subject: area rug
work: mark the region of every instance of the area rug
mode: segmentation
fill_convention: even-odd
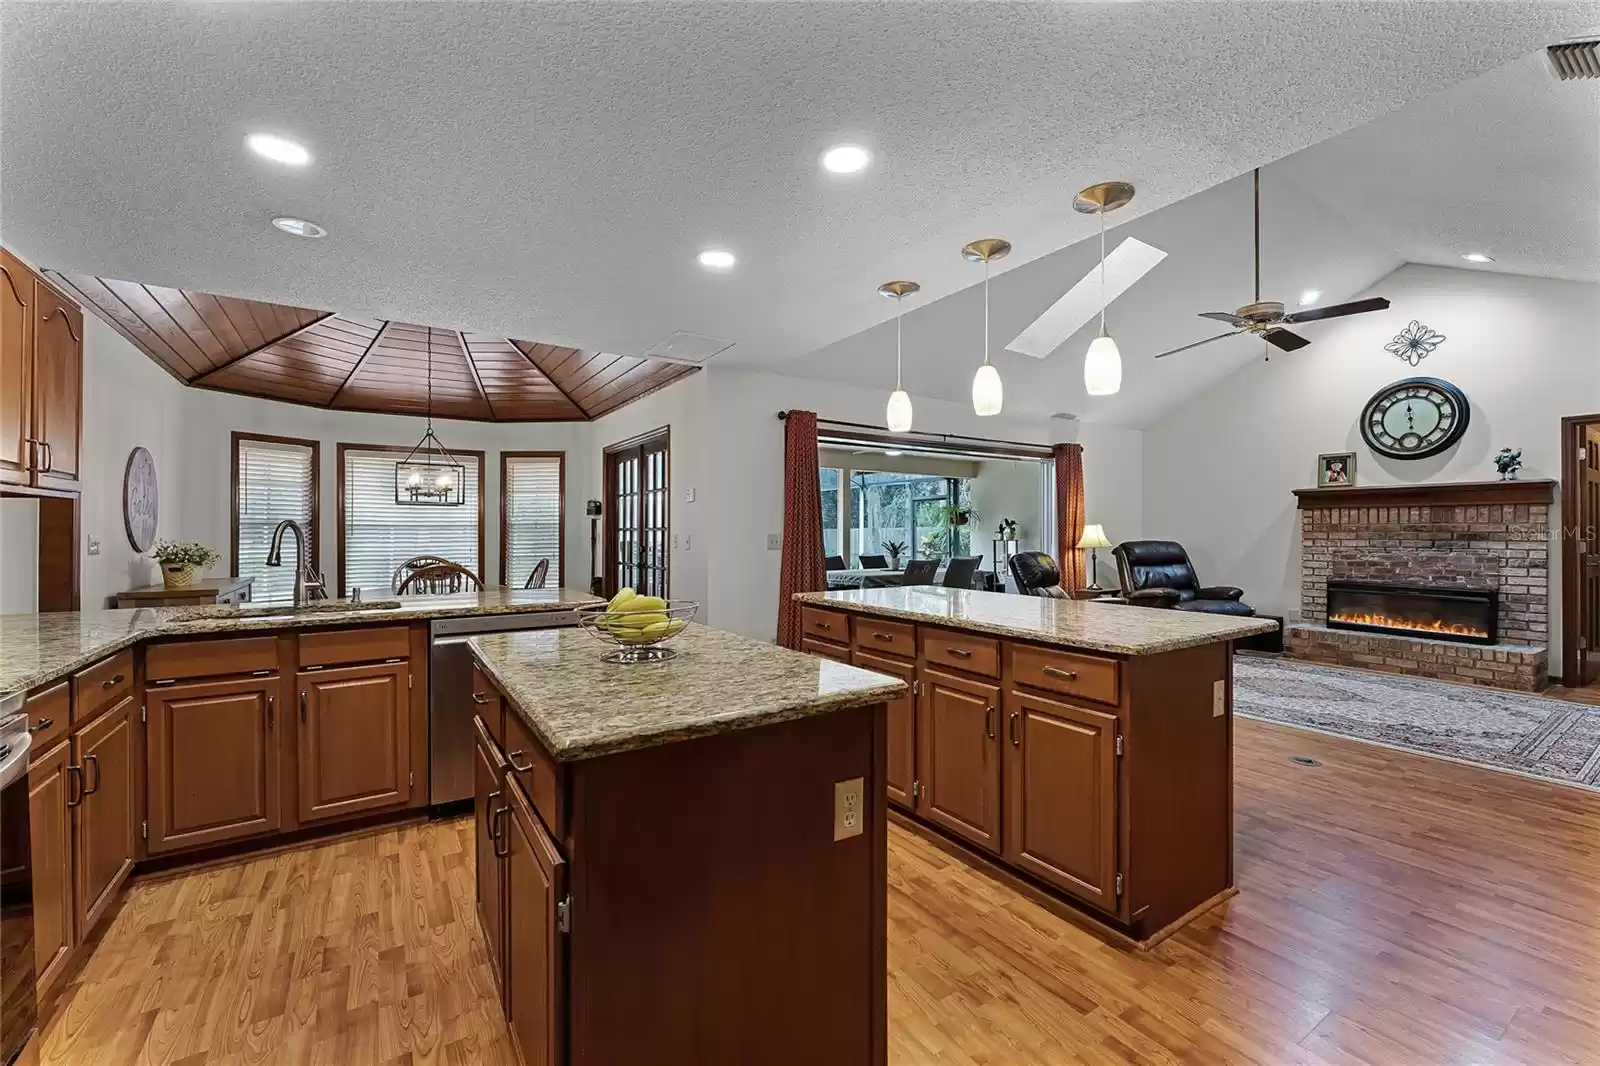
[[[1235,659],[1235,712],[1245,717],[1298,727],[1600,791],[1600,708],[1542,697],[1274,659],[1239,656]]]

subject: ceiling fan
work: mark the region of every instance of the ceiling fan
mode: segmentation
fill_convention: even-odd
[[[1199,317],[1225,322],[1236,328],[1229,331],[1158,354],[1155,358],[1162,358],[1222,339],[1247,333],[1261,336],[1266,343],[1283,351],[1294,351],[1309,345],[1311,341],[1284,327],[1289,325],[1386,309],[1391,305],[1387,298],[1377,297],[1287,313],[1282,302],[1261,300],[1261,246],[1260,171],[1258,167],[1254,171],[1254,201],[1255,301],[1232,312],[1203,312]]]

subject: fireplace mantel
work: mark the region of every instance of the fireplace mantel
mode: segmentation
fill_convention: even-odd
[[[1525,480],[1350,486],[1296,489],[1297,507],[1302,510],[1359,507],[1397,507],[1549,504],[1553,502],[1557,483],[1554,479]]]

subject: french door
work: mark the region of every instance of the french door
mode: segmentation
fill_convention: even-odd
[[[665,427],[644,436],[610,446],[605,451],[605,488],[607,507],[603,595],[613,597],[620,588],[633,587],[640,595],[668,596],[670,551],[669,508],[670,433]]]

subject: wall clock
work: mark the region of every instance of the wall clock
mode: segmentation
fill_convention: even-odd
[[[1365,441],[1375,452],[1396,459],[1420,459],[1440,453],[1458,443],[1467,428],[1470,414],[1469,402],[1460,389],[1446,381],[1425,377],[1414,377],[1395,382],[1378,391],[1366,404],[1361,417],[1361,432]]]
[[[123,514],[127,536],[133,549],[142,554],[150,549],[157,528],[159,503],[156,468],[151,455],[143,446],[132,449],[126,465],[123,492]]]

